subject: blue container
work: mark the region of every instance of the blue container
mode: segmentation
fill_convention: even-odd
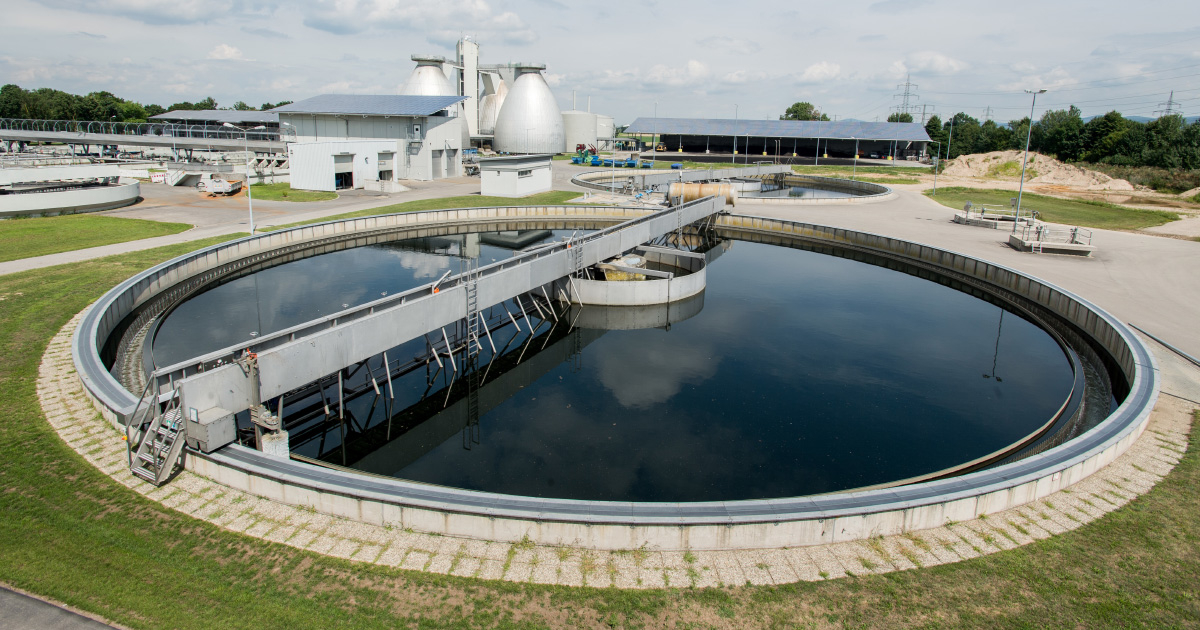
[[[671,165],[671,169],[678,170],[682,170],[683,168],[683,164],[681,163],[672,163]]]
[[[570,159],[572,164],[576,164],[578,165],[583,163],[583,159],[582,158],[577,156]]]
[[[601,160],[597,157],[593,157],[591,161],[591,165],[594,166],[600,166],[601,164]]]
[[[627,168],[637,168],[638,164],[639,163],[635,160],[628,160],[623,164]]]
[[[643,161],[641,164],[641,168],[647,169],[652,168],[653,162]]]

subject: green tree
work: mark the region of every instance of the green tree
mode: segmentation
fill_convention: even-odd
[[[250,106],[243,101],[237,101],[233,106],[232,110],[243,111],[251,111],[255,109]]]
[[[1055,110],[1047,111],[1033,130],[1033,143],[1038,149],[1063,161],[1077,161],[1082,155],[1084,146],[1083,125],[1080,109],[1072,105],[1068,110]]]
[[[818,110],[812,103],[806,102],[796,102],[787,108],[784,115],[780,115],[780,120],[809,120],[830,121],[829,117],[824,113]]]
[[[260,111],[266,111],[292,103],[294,101],[287,100],[272,104],[269,102],[264,103],[259,107]]]
[[[887,122],[892,122],[909,123],[913,122],[913,118],[911,114],[906,112],[896,112],[888,116]]]

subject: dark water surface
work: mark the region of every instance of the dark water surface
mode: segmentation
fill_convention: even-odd
[[[347,404],[353,421],[324,419],[290,430],[293,452],[379,474],[442,485],[527,496],[624,501],[710,501],[796,496],[855,488],[929,473],[980,457],[1024,437],[1050,418],[1070,392],[1073,376],[1064,352],[1045,331],[1010,311],[943,285],[884,268],[816,252],[735,241],[729,251],[708,266],[708,285],[699,314],[664,329],[603,331],[542,327],[530,342],[520,334],[478,387],[479,424],[468,429],[464,378],[450,384],[443,373],[430,385],[424,367],[395,381],[396,401],[390,426],[384,404],[371,393]],[[271,269],[252,276],[208,292],[176,312],[163,327],[154,350],[182,357],[241,335],[262,316],[262,331],[281,328],[379,295],[432,280],[459,264],[454,258],[407,249],[373,246],[310,258]],[[507,329],[495,339],[500,346],[515,333]],[[284,417],[295,415],[305,401],[295,401]]]

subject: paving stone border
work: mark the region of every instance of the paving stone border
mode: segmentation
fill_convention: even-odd
[[[1075,485],[1037,501],[978,519],[905,534],[816,546],[722,551],[661,551],[650,548],[611,551],[537,545],[531,542],[503,543],[435,535],[343,519],[253,496],[185,470],[160,489],[146,483],[129,473],[124,436],[103,418],[85,391],[71,357],[71,340],[82,312],[61,329],[51,341],[39,367],[37,390],[44,415],[60,437],[88,462],[119,483],[170,508],[234,532],[335,557],[406,569],[513,582],[625,588],[700,587],[749,584],[764,585],[833,579],[849,575],[877,574],[956,562],[1002,551],[1078,528],[1144,494],[1171,471],[1186,451],[1191,423],[1191,408],[1184,400],[1168,396],[1159,397],[1145,433],[1118,459]]]

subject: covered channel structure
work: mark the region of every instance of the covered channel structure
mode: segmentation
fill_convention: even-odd
[[[906,160],[923,158],[931,140],[923,126],[918,123],[891,123],[887,122],[756,120],[680,118],[638,118],[625,130],[627,134],[656,135],[668,153],[745,155],[749,158],[758,157],[853,158],[857,149],[859,158],[874,156],[880,159]]]

